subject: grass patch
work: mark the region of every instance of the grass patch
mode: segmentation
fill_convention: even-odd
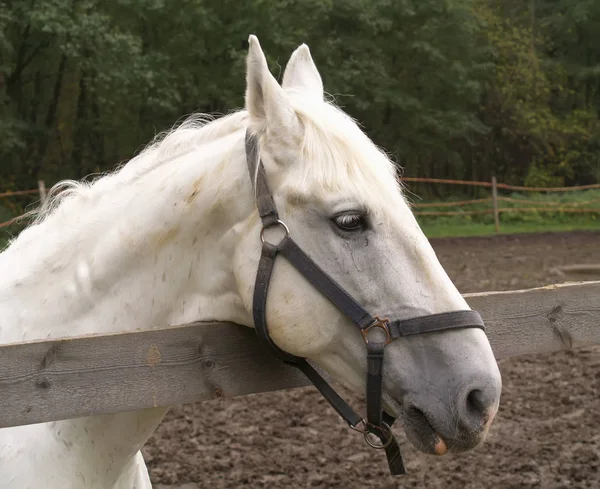
[[[501,225],[500,234],[511,234],[549,232],[566,232],[582,230],[600,231],[600,222],[587,222],[583,221],[570,223],[556,222],[528,223],[510,223]],[[422,230],[428,238],[455,237],[489,236],[496,235],[494,224],[483,224],[479,223],[463,224],[433,224],[429,223],[421,226]]]
[[[500,217],[500,234],[571,231],[580,230],[600,230],[600,190],[555,193],[515,193],[498,196],[509,200],[499,200],[499,209],[515,209],[515,212],[501,212]],[[429,206],[416,208],[415,212],[423,211],[430,212],[453,212],[457,215],[444,215],[440,216],[424,215],[416,216],[425,234],[429,237],[483,236],[496,234],[492,213],[468,214],[469,211],[489,211],[492,207],[492,202],[483,202],[466,205],[448,205],[455,201],[464,200],[458,197],[442,201],[413,201],[420,204],[425,203]],[[598,212],[583,212],[592,209]]]

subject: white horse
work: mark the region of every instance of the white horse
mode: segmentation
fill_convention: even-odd
[[[252,327],[252,297],[260,249],[260,224],[247,167],[244,140],[247,128],[258,137],[269,184],[281,215],[291,229],[295,240],[366,308],[403,318],[469,308],[446,274],[404,200],[391,162],[342,111],[325,101],[321,78],[305,44],[294,52],[286,68],[281,86],[270,73],[257,39],[251,35],[247,67],[246,109],[210,122],[195,118],[162,138],[119,170],[90,184],[69,182],[58,185],[62,191],[0,256],[0,344],[44,338],[156,328],[202,320],[222,320]],[[402,419],[408,439],[426,453],[467,450],[481,443],[498,408],[501,386],[500,374],[486,335],[480,329],[465,329],[408,337],[389,346],[385,361],[384,392],[385,408]],[[0,429],[0,489],[146,489],[152,486],[140,451],[169,408],[161,408]],[[356,391],[364,392],[366,367],[365,344],[357,328],[283,259],[275,265],[267,309],[270,336],[282,350],[307,358]]]

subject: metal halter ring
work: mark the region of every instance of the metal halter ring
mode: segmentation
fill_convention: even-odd
[[[390,426],[386,423],[382,421],[382,427],[377,426],[369,423],[364,419],[361,419],[360,422],[355,425],[349,425],[351,429],[360,433],[364,436],[366,443],[373,448],[378,449],[382,449],[387,448],[390,444],[392,440],[392,434]],[[370,440],[369,435],[374,435],[374,430],[380,431],[383,435],[387,435],[387,441],[383,444],[378,444],[374,443]],[[362,428],[359,428],[359,425],[362,425]]]
[[[361,419],[356,425],[351,425],[349,422],[349,425],[351,429],[360,433],[363,434],[367,431],[367,423],[365,419]],[[361,428],[357,427],[361,424],[363,428]]]
[[[283,228],[285,232],[285,234],[284,238],[289,236],[290,232],[288,227],[287,226],[283,221],[279,220],[276,221],[276,222],[268,226],[263,226],[260,232],[260,239],[263,244],[265,243],[264,234],[265,230],[275,226],[278,226]]]
[[[388,325],[389,323],[389,318],[380,318],[379,316],[375,316],[375,322],[363,329],[361,331],[363,338],[366,344],[369,344],[368,333],[371,329],[376,328],[383,330],[386,336],[385,345],[387,345],[393,341]]]
[[[390,444],[393,438],[391,428],[383,421],[381,427],[370,424],[367,424],[367,429],[363,433],[364,438],[367,444],[371,447],[375,449],[383,449],[387,448]],[[378,436],[374,434],[373,429],[380,431],[386,439],[385,443],[379,444],[374,443],[369,437],[369,435]]]

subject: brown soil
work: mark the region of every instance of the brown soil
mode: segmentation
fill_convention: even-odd
[[[348,428],[312,388],[308,388],[181,406],[173,409],[143,449],[156,489],[236,488],[242,486],[252,488],[338,487],[342,488],[503,489],[540,488],[547,489],[600,488],[600,348],[586,348],[571,352],[500,361],[503,378],[503,391],[500,411],[487,442],[471,453],[436,458],[418,453],[397,429],[409,475],[395,478],[388,475],[384,455],[366,447],[359,435]],[[559,276],[554,268],[561,265],[600,262],[600,233],[579,232],[461,239],[437,239],[432,242],[441,261],[461,292],[519,289],[572,280],[597,280],[600,276]],[[356,405],[360,397],[345,393]]]

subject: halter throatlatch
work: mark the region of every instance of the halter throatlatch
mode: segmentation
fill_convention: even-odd
[[[390,342],[405,336],[464,328],[479,328],[485,330],[482,319],[476,311],[468,310],[455,311],[396,321],[371,315],[305,253],[290,236],[290,230],[280,219],[271,193],[268,186],[264,167],[260,159],[257,137],[246,132],[246,154],[250,176],[255,186],[256,205],[263,225],[261,232],[262,251],[258,267],[253,298],[253,316],[256,332],[260,340],[268,346],[273,354],[287,364],[295,366],[303,372],[335,410],[354,430],[363,433],[365,440],[371,447],[385,450],[391,475],[406,474],[398,443],[391,428],[395,418],[382,410],[382,388],[384,349]],[[269,336],[266,320],[266,305],[268,290],[275,261],[278,255],[282,255],[317,289],[326,297],[360,329],[367,348],[367,373],[366,390],[367,420],[363,419],[343,400],[327,382],[305,359],[286,352],[277,347]],[[286,232],[279,244],[271,244],[264,239],[264,230],[279,226]],[[384,334],[384,341],[371,341],[368,336],[371,329],[381,329]]]

